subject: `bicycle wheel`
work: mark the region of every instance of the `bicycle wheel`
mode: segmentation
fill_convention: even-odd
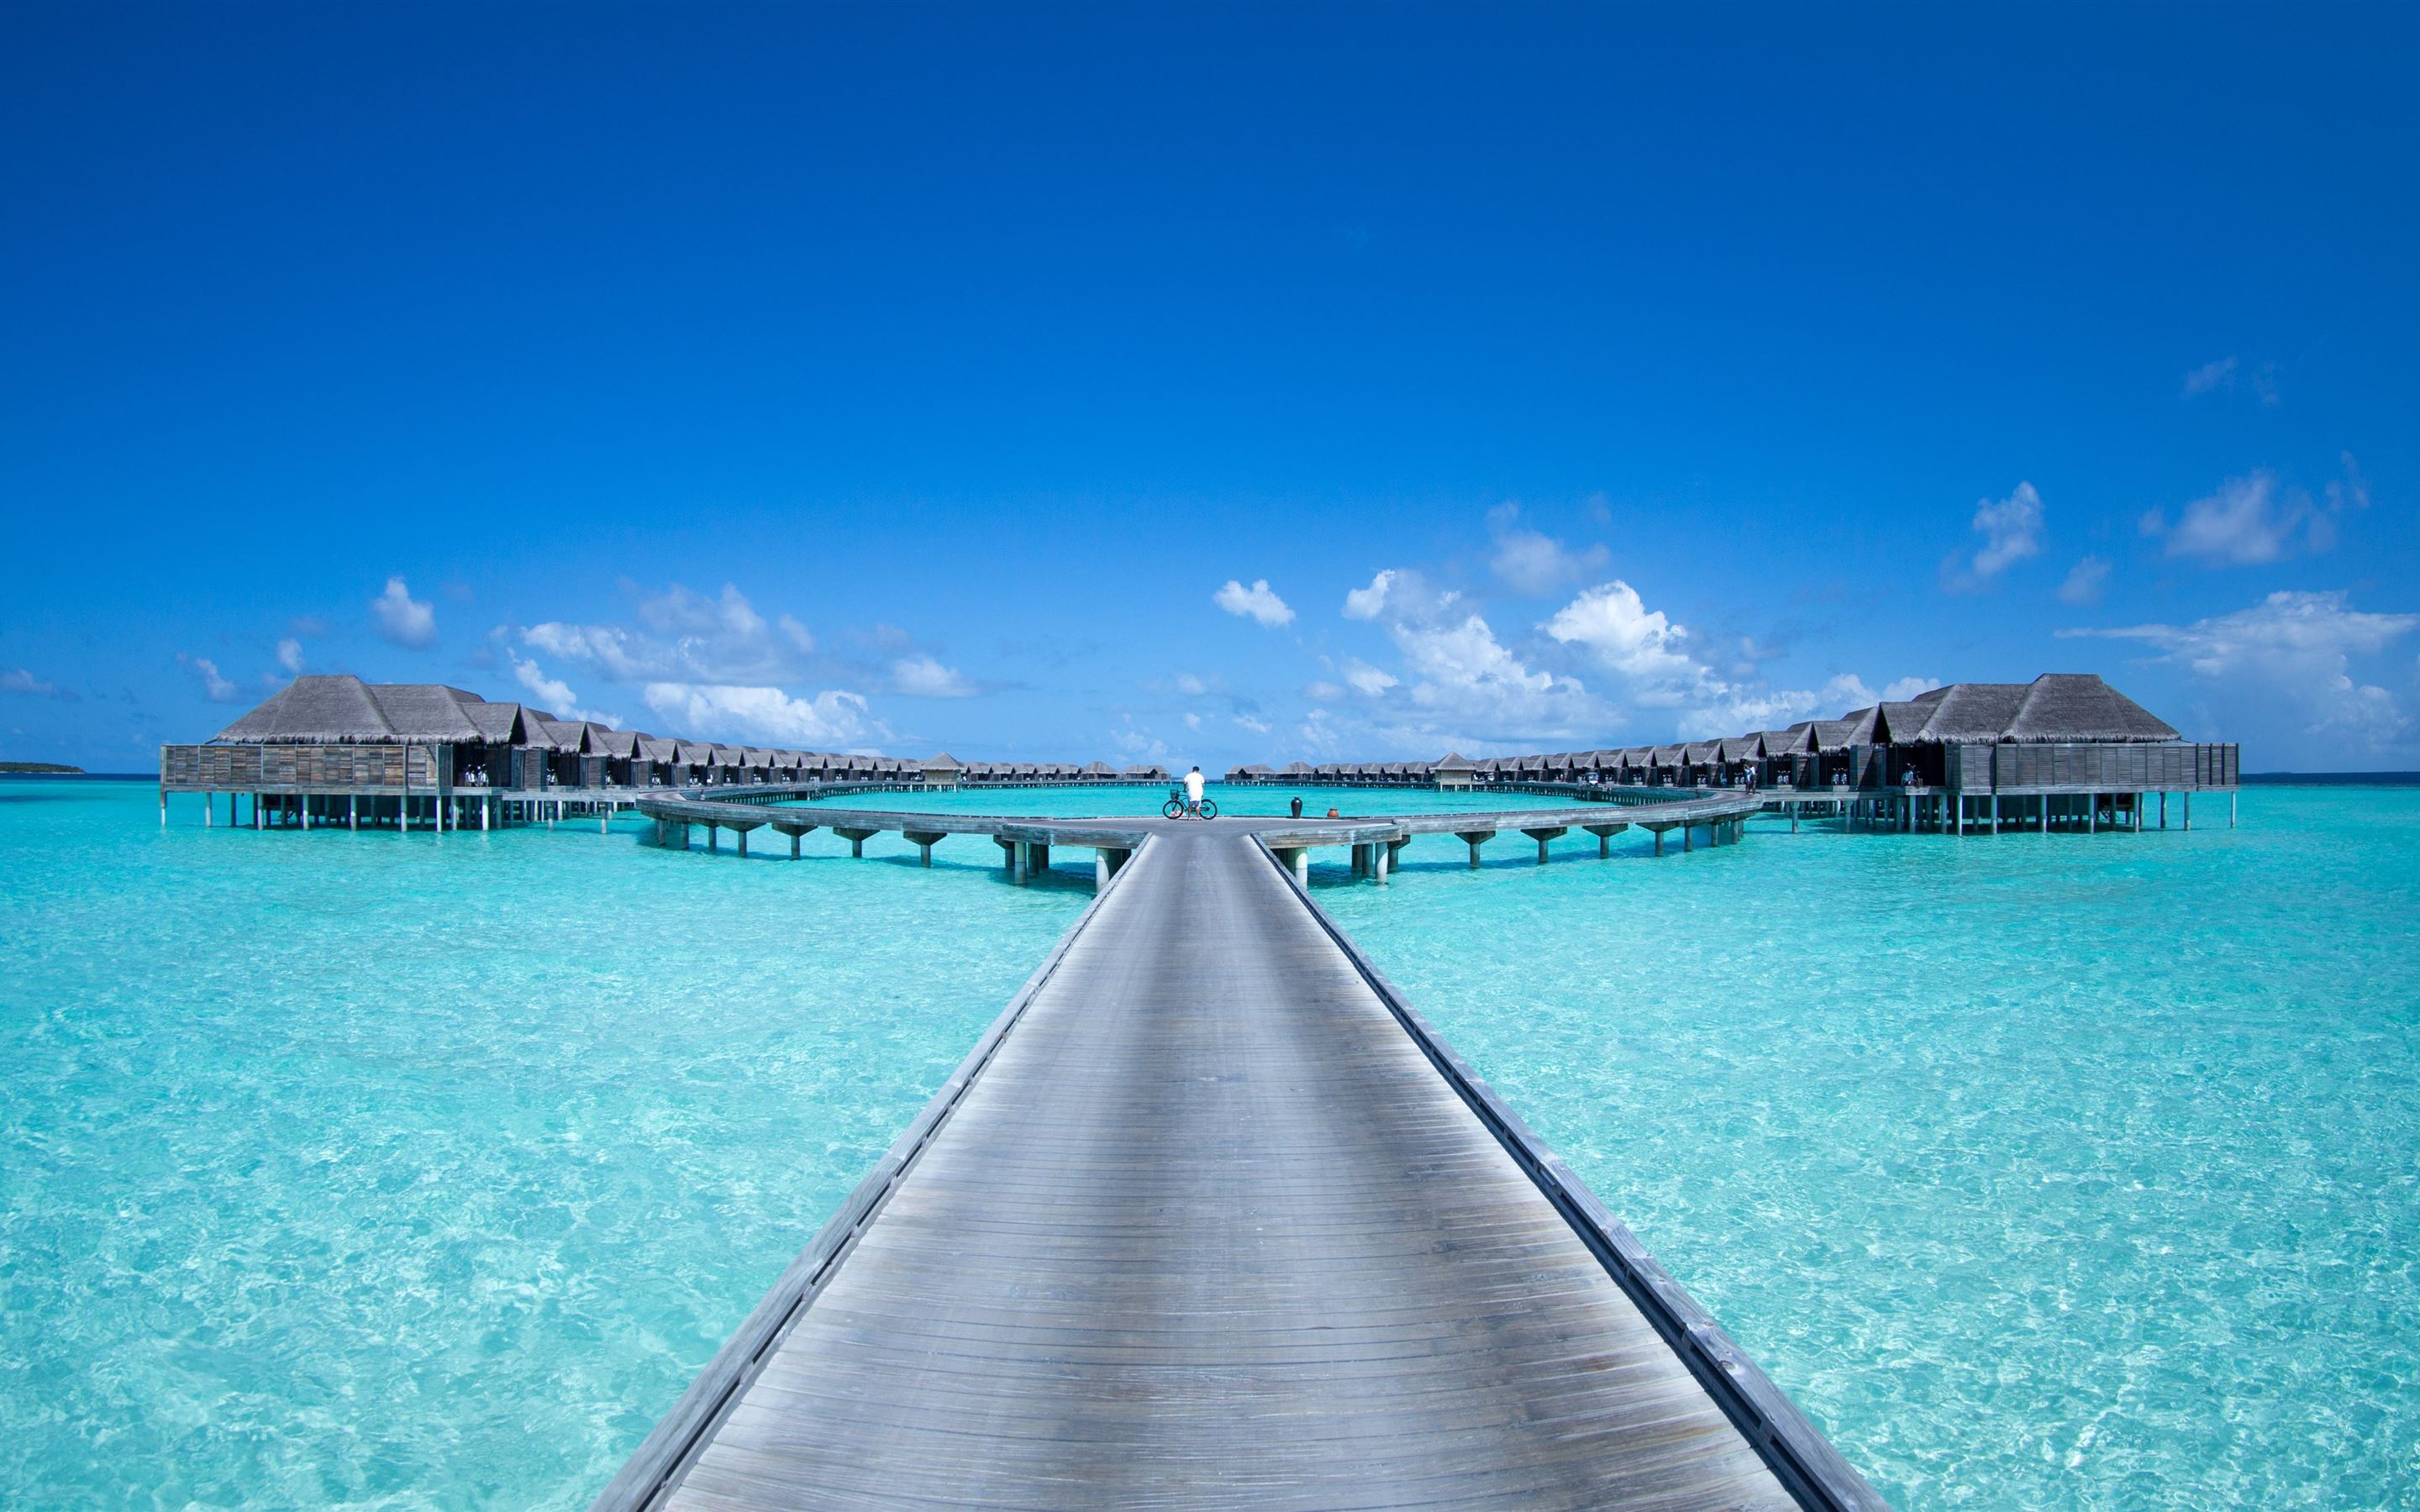
[[[1201,818],[1204,820],[1211,820],[1217,818],[1218,810],[1215,802],[1205,797],[1200,804],[1198,811]]]
[[[1182,818],[1184,811],[1184,805],[1180,800],[1172,798],[1164,803],[1161,812],[1164,818],[1171,820]]]

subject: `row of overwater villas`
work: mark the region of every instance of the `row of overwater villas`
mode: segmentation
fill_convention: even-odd
[[[1167,780],[1167,770],[1157,764],[959,763],[945,754],[923,760],[724,745],[609,728],[516,702],[493,702],[446,685],[376,685],[337,673],[302,676],[202,745],[162,747],[162,785],[170,791],[459,794],[493,790],[518,794],[841,782],[885,786],[954,786],[966,781],[1012,785]]]
[[[2177,731],[2094,674],[2046,674],[2027,684],[1953,684],[1902,702],[1878,703],[1837,718],[1801,721],[1785,729],[1704,741],[1469,760],[1452,752],[1435,762],[1293,764],[1284,766],[1241,765],[1225,774],[1232,783],[1303,783],[1460,788],[1510,784],[1644,787],[1900,790],[1912,786],[1975,792],[2016,790],[2181,791],[2238,785],[2238,747],[2184,743]]]

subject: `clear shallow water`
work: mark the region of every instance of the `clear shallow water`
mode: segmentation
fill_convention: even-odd
[[[1753,826],[1745,844],[1656,862],[1619,837],[1615,859],[1539,868],[1518,836],[1474,873],[1452,841],[1415,842],[1390,888],[1330,878],[1322,903],[1901,1508],[2407,1507],[2420,1504],[2420,792],[2255,789],[2242,795],[2245,826],[2136,836],[1934,839]]]
[[[880,792],[816,801],[824,806],[900,811],[1072,817],[1158,815],[1171,792],[1170,783],[1049,788],[970,788],[952,791]],[[1210,783],[1204,791],[1225,815],[1287,815],[1291,798],[1301,796],[1306,815],[1319,816],[1334,807],[1344,816],[1573,807],[1575,800],[1505,792],[1445,792],[1413,789],[1261,786]]]
[[[637,826],[448,838],[202,832],[189,804],[160,832],[153,790],[136,785],[0,784],[0,1505],[582,1506],[1031,970],[1088,897],[1089,856],[1051,887],[1008,887],[987,842],[946,841],[926,872],[895,837],[868,841],[873,869],[818,832],[802,865],[631,849]],[[1324,903],[1902,1507],[2404,1506],[2420,1495],[2420,792],[2260,790],[2238,832],[1952,841],[1754,829],[1746,844],[1654,862],[1632,835],[1601,865],[1580,834],[1542,872],[1526,838],[1499,838],[1476,873],[1451,838],[1416,841],[1393,887],[1348,884],[1341,856],[1314,872]],[[1158,800],[1146,789],[1028,791],[1022,811],[1120,811],[1072,796]],[[1373,812],[1441,795],[1347,794]],[[994,812],[1011,793],[922,795]]]
[[[160,830],[156,789],[134,783],[0,782],[0,1507],[582,1507],[1013,994],[1089,898],[1089,865],[1049,887],[1010,887],[970,845],[925,872],[895,840],[868,842],[890,865],[848,862],[844,842],[811,836],[806,864],[638,849],[639,825],[447,836],[202,830],[190,801]]]

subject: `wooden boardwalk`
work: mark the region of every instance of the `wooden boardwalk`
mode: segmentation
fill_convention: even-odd
[[[1150,824],[1151,835],[907,1135],[765,1301],[596,1505],[704,1509],[945,1506],[1718,1508],[1881,1506],[1846,1463],[1368,967],[1245,825]]]

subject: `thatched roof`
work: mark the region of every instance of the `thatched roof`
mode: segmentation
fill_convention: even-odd
[[[1720,761],[1727,763],[1759,760],[1764,753],[1761,738],[1756,735],[1728,737],[1714,743]]]
[[[479,732],[481,739],[489,745],[517,745],[526,743],[523,723],[523,706],[516,702],[491,702],[476,700],[463,706],[463,711]]]
[[[644,735],[638,737],[637,744],[640,758],[652,763],[675,763],[678,759],[679,741]]]
[[[1433,770],[1436,773],[1471,773],[1477,770],[1476,765],[1455,752],[1449,752],[1446,756],[1435,764]]]
[[[1135,779],[1165,779],[1167,775],[1165,768],[1156,764],[1139,764],[1126,766],[1123,774],[1125,778]]]
[[[1785,731],[1765,732],[1759,737],[1767,756],[1777,756],[1809,753],[1815,748],[1811,743],[1811,726],[1801,725]]]
[[[1841,749],[1853,746],[1877,744],[1880,728],[1880,707],[1873,706],[1853,712],[1839,719],[1816,722],[1815,731],[1818,748],[1827,750]]]
[[[467,706],[484,702],[475,695],[445,685],[426,684],[368,685],[368,692],[396,738],[411,741],[451,742],[479,740],[480,731],[465,710]]]
[[[533,748],[570,753],[582,752],[584,744],[585,726],[578,722],[558,721],[542,717],[534,717],[523,720],[528,745]]]
[[[1303,761],[1297,760],[1290,763],[1281,769],[1282,775],[1291,776],[1311,776],[1315,775],[1313,766]]]
[[[618,758],[629,758],[638,754],[638,737],[634,733],[615,731],[604,727],[592,725],[587,728],[591,753]]]
[[[349,674],[299,675],[290,684],[213,736],[219,742],[250,743],[284,742],[332,743],[393,740],[395,733],[364,684]]]
[[[410,741],[471,743],[509,737],[518,705],[492,706],[497,710],[474,717],[473,711],[491,708],[474,694],[442,684],[367,685],[350,674],[302,675],[213,736],[221,743],[345,744]]]
[[[1116,770],[1104,762],[1096,760],[1083,766],[1082,775],[1096,778],[1113,778],[1117,776]]]
[[[961,772],[965,770],[965,765],[944,751],[923,761],[921,770],[927,772]]]
[[[2016,719],[2031,689],[2031,684],[1974,683],[1954,685],[1939,691],[1942,696],[1931,701],[1924,723],[1912,730],[1900,730],[1895,721],[1893,732],[1900,740],[1939,742],[1947,744],[1979,744],[1998,742]]]
[[[2180,739],[2179,733],[2094,674],[2045,674],[2037,678],[2002,738],[2021,742],[2164,742]]]

